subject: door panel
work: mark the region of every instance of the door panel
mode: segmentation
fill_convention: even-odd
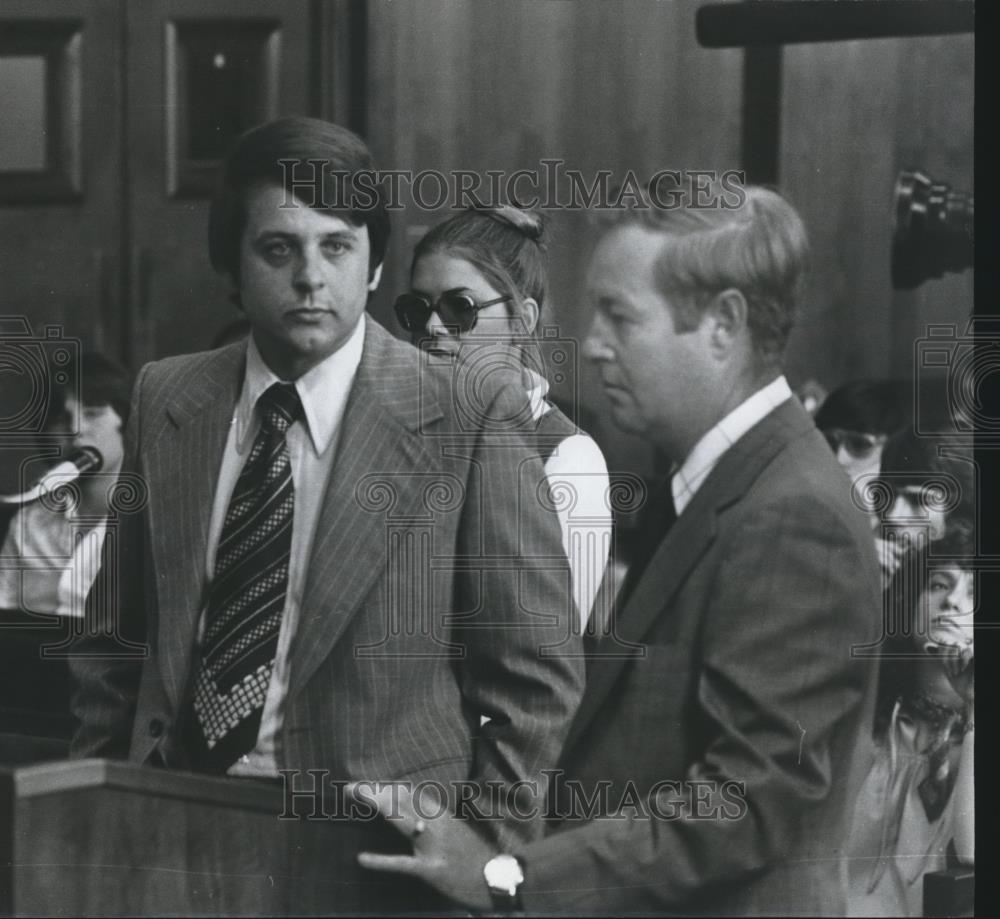
[[[122,347],[120,261],[122,205],[121,177],[120,0],[7,0],[0,8],[0,120],[4,135],[0,152],[0,315],[24,317],[38,335],[46,325],[57,325],[64,335],[82,338],[84,345],[119,355]]]
[[[229,299],[230,283],[212,271],[207,254],[207,223],[209,200],[219,159],[242,130],[282,114],[306,114],[309,110],[309,4],[304,0],[213,0],[151,0],[127,6],[127,130],[130,173],[127,225],[131,242],[131,286],[128,308],[132,362],[136,365],[154,357],[206,349],[216,332],[239,315]]]

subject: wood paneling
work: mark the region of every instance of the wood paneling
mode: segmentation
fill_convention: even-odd
[[[642,178],[660,169],[727,169],[735,164],[739,153],[742,52],[701,50],[694,41],[694,2],[594,2],[480,2],[435,0],[412,4],[376,2],[368,8],[368,139],[383,169],[543,170],[542,158],[560,159],[590,180],[601,168],[621,180],[630,169]],[[555,323],[563,335],[581,340],[590,318],[580,306],[581,280],[592,238],[586,217],[577,211],[551,211],[550,294],[542,322]],[[383,281],[372,307],[377,317],[398,332],[389,305],[406,285],[413,243],[447,212],[425,213],[410,208],[394,215],[393,239]],[[580,401],[595,413],[593,430],[614,469],[649,470],[648,450],[610,427],[606,405],[590,366],[580,373]]]
[[[541,158],[559,158],[590,176],[600,169],[649,175],[660,167],[687,170],[741,168],[744,52],[699,48],[693,29],[698,0],[618,2],[506,2],[443,0],[404,3],[376,0],[368,6],[367,136],[381,166],[396,169],[540,169]],[[915,340],[929,322],[960,322],[972,305],[971,272],[927,283],[912,293],[893,293],[889,278],[893,186],[899,169],[917,166],[961,189],[972,189],[973,36],[969,35],[790,45],[782,48],[778,185],[802,211],[814,244],[814,278],[790,346],[787,369],[793,385],[814,377],[829,388],[856,377],[910,374]],[[552,211],[551,288],[547,317],[565,334],[580,339],[590,319],[578,300],[591,237],[583,214]],[[372,303],[375,314],[397,332],[389,305],[406,283],[413,243],[446,212],[426,213],[410,208],[395,215],[393,240],[382,286]],[[650,458],[641,444],[614,431],[591,369],[583,367],[580,396],[596,414],[595,433],[613,467],[646,471]]]
[[[789,349],[790,375],[800,379],[813,376],[829,387],[857,377],[912,377],[914,344],[929,324],[947,322],[963,326],[973,307],[971,271],[926,282],[914,292],[893,292],[890,279],[890,253],[893,222],[893,190],[899,170],[918,167],[961,190],[972,191],[974,37],[950,36],[935,38],[886,39],[786,47],[781,166],[781,186],[801,212],[810,231],[814,249],[813,283]]]
[[[207,222],[213,175],[210,182],[197,158],[185,157],[180,146],[184,133],[181,121],[191,107],[178,97],[183,87],[181,57],[195,39],[205,54],[235,55],[242,73],[251,73],[256,85],[245,87],[246,108],[236,120],[222,112],[209,113],[202,126],[213,123],[221,134],[277,115],[309,113],[309,8],[306,0],[147,0],[141,5],[128,5],[126,18],[128,62],[125,79],[129,177],[127,227],[130,266],[128,306],[130,353],[134,366],[170,354],[205,350],[216,333],[239,315],[229,299],[231,283],[213,271],[207,257]],[[202,43],[214,37],[218,45]],[[185,197],[171,197],[175,189]]]

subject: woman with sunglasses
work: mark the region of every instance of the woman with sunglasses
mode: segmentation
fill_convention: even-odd
[[[973,769],[974,709],[973,672],[974,550],[970,527],[956,524],[939,543],[906,557],[886,596],[886,636],[880,644],[880,682],[874,723],[872,767],[856,801],[845,865],[849,873],[849,914],[863,916],[922,916],[923,875],[943,868],[951,858],[971,865],[974,856]]]
[[[610,546],[611,520],[607,502],[609,481],[605,461],[594,440],[577,428],[548,398],[549,386],[532,346],[546,292],[546,268],[543,221],[539,214],[504,205],[493,208],[464,211],[433,228],[416,246],[411,269],[411,291],[399,297],[394,305],[398,320],[416,345],[434,354],[457,358],[495,343],[513,346],[521,358],[519,372],[526,391],[535,428],[533,442],[543,463],[572,575],[574,599],[580,612],[581,628],[587,621],[602,579]]]

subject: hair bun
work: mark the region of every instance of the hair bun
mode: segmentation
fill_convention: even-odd
[[[540,243],[544,232],[544,223],[542,215],[537,211],[518,208],[508,204],[499,204],[478,209],[495,220],[508,225],[529,239]]]

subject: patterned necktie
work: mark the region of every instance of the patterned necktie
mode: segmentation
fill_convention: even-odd
[[[271,676],[287,590],[294,504],[294,492],[285,434],[289,426],[302,414],[301,402],[293,384],[277,383],[268,388],[257,401],[262,424],[232,494],[221,532],[207,606],[201,658],[193,700],[193,717],[188,718],[187,740],[194,768],[211,772],[223,772],[242,755],[255,748],[263,708]]]

